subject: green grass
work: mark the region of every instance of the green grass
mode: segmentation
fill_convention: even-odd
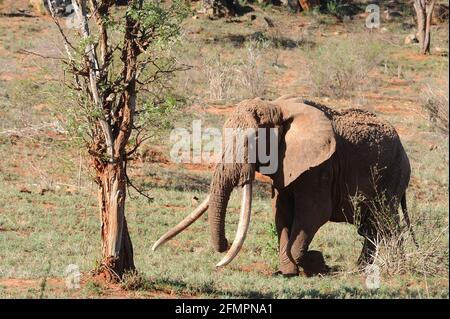
[[[338,271],[334,274],[325,277],[285,279],[270,277],[270,272],[275,270],[277,260],[273,232],[269,198],[261,194],[255,198],[251,227],[243,250],[230,266],[222,270],[215,270],[214,265],[222,256],[213,252],[208,243],[209,236],[206,218],[201,219],[165,246],[153,253],[150,248],[155,240],[184,216],[190,210],[190,200],[193,195],[203,198],[206,192],[198,190],[208,185],[208,174],[196,174],[180,170],[172,181],[160,187],[152,186],[151,195],[155,200],[150,203],[140,197],[128,202],[127,217],[135,252],[135,262],[140,272],[150,283],[146,289],[154,290],[173,291],[180,294],[193,294],[204,297],[263,297],[286,298],[379,298],[402,297],[448,297],[448,289],[442,281],[442,274],[435,277],[422,278],[413,273],[386,278],[378,291],[370,291],[364,286],[365,274],[356,272],[355,262],[361,249],[361,240],[352,225],[328,223],[319,231],[310,248],[323,251],[328,264]],[[69,194],[59,191],[42,195],[22,193],[13,188],[0,188],[1,213],[0,218],[0,257],[2,261],[1,277],[24,278],[64,277],[64,271],[68,264],[77,264],[83,273],[95,268],[95,261],[99,259],[99,237],[98,218],[93,194],[82,192],[78,195]],[[440,227],[445,226],[448,203],[430,204],[411,205],[412,217],[420,210],[427,210],[440,220]],[[227,238],[233,238],[238,218],[239,195],[234,192],[229,206],[227,220]],[[83,290],[89,295],[101,296],[101,289],[90,282]],[[152,164],[147,170],[156,173],[163,178],[170,178],[165,171]],[[196,180],[190,184],[183,181]],[[55,208],[48,209],[48,204]]]

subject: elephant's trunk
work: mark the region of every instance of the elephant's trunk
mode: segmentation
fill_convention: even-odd
[[[225,235],[225,221],[227,205],[233,188],[239,185],[247,185],[251,184],[253,178],[251,173],[254,169],[251,165],[229,164],[219,164],[214,171],[210,193],[210,203],[208,212],[208,216],[210,229],[211,242],[214,249],[219,252],[225,252],[228,248],[228,242]],[[251,197],[251,191],[244,192],[247,198]]]
[[[212,188],[210,196],[210,203],[208,211],[208,217],[210,229],[211,242],[214,249],[219,252],[225,252],[228,248],[228,242],[225,235],[225,221],[227,205],[229,200],[232,189],[232,187],[226,187],[228,188],[216,189]]]
[[[215,267],[221,267],[226,265],[232,261],[236,257],[243,245],[249,227],[250,221],[251,212],[252,192],[252,180],[243,186],[243,191],[241,208],[238,226],[235,238],[231,247],[227,253],[222,259]]]

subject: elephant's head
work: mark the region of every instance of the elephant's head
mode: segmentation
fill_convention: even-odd
[[[224,125],[225,129],[252,129],[259,133],[263,129],[276,128],[278,133],[277,148],[278,155],[277,170],[272,174],[268,174],[272,179],[274,187],[280,190],[287,186],[310,168],[318,165],[331,157],[335,150],[335,141],[331,122],[322,111],[310,105],[303,104],[301,99],[290,97],[282,97],[272,102],[264,101],[260,99],[246,100],[238,104],[234,112],[227,120]],[[240,143],[224,143],[222,161],[216,165],[211,184],[209,195],[196,209],[176,226],[163,235],[153,246],[153,250],[172,238],[186,228],[196,220],[207,210],[210,228],[212,245],[217,252],[225,252],[228,248],[228,242],[225,236],[225,218],[227,205],[232,191],[235,187],[242,187],[243,191],[240,217],[235,238],[225,257],[216,266],[225,266],[236,256],[243,244],[249,225],[251,209],[252,191],[252,186],[255,176],[255,172],[261,168],[261,162],[259,156],[254,163],[248,159],[249,139],[242,143],[244,157],[245,161],[235,162],[229,162],[223,159],[229,151],[228,146],[234,147],[232,154],[240,153]],[[267,131],[265,135],[256,136],[256,148],[261,147],[261,137],[266,138],[266,150],[271,146],[268,140],[269,135]]]

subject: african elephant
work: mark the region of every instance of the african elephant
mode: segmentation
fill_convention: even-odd
[[[372,204],[382,192],[389,212],[395,221],[399,222],[398,206],[401,202],[405,220],[410,228],[406,207],[405,193],[410,177],[410,163],[398,135],[393,126],[369,112],[358,109],[337,110],[292,96],[284,96],[271,102],[258,99],[246,100],[238,104],[234,111],[224,124],[224,128],[278,128],[278,170],[269,175],[273,188],[272,204],[279,244],[279,275],[292,276],[299,274],[299,267],[305,268],[308,257],[308,248],[318,229],[328,221],[355,223],[355,195],[364,198],[357,204],[360,218],[358,233],[365,238],[359,264],[371,263],[375,246],[374,242],[379,232],[373,216]],[[227,163],[223,161],[215,166],[209,194],[200,206],[176,226],[161,237],[153,246],[153,250],[186,228],[207,210],[213,248],[218,252],[229,251],[217,266],[225,266],[236,256],[243,244],[250,220],[252,192],[252,184],[255,178],[255,171],[260,171],[261,165],[258,158],[255,163]],[[225,214],[231,191],[239,185],[243,190],[240,218],[235,239],[230,249],[225,234]]]

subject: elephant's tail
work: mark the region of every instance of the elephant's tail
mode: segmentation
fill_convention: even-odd
[[[419,248],[419,246],[416,239],[415,234],[411,225],[408,213],[406,201],[406,193],[404,193],[401,199],[401,206],[404,218],[411,235],[411,236],[416,247]]]

